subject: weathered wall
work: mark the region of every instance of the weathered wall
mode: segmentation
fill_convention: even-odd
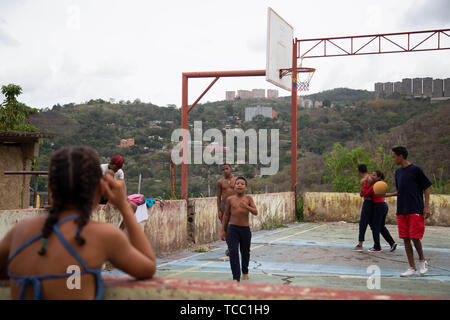
[[[257,217],[250,214],[250,226],[253,232],[275,224],[287,223],[295,221],[295,202],[294,193],[290,192],[284,192],[280,193],[256,194],[252,196],[259,213]],[[218,218],[217,201],[214,196],[209,198],[194,198],[189,200],[189,210],[188,221],[192,221],[192,225],[188,225],[188,231],[190,239],[197,244],[202,244],[220,240],[221,224]]]
[[[16,210],[0,210],[0,239],[2,239],[11,228],[18,222],[23,219],[28,217],[32,217],[37,215],[44,210],[36,209],[18,209]]]
[[[305,221],[334,221],[359,222],[361,208],[363,201],[359,194],[355,193],[310,192],[303,194],[303,213]],[[432,215],[426,221],[426,225],[450,226],[450,195],[438,195],[432,194],[430,197],[430,208]],[[396,197],[385,198],[389,208],[389,212],[386,221],[389,224],[396,224]]]
[[[187,232],[186,219],[187,213],[186,202],[182,200],[165,201],[163,209],[157,204],[148,209],[149,220],[140,223],[143,229],[156,254],[158,255],[179,250],[187,246]],[[24,218],[34,216],[45,211],[42,209],[21,209],[19,210],[4,210],[0,211],[0,239],[19,221]],[[92,212],[92,219],[95,221],[107,222],[119,226],[122,221],[122,217],[117,209],[114,209],[109,206],[99,205],[97,209]]]
[[[154,204],[148,211],[149,218],[147,221],[140,223],[144,226],[144,231],[154,250],[157,255],[176,251],[186,247],[187,245],[187,206],[185,200],[171,200],[169,201],[165,201],[164,207],[160,207],[159,203]]]
[[[31,177],[28,175],[5,175],[3,171],[21,171],[30,170],[30,161],[26,160],[28,156],[20,144],[8,145],[0,144],[0,210],[23,208],[29,208],[30,195],[29,186]]]
[[[210,197],[208,198],[195,198],[189,199],[188,224],[188,232],[189,240],[197,244],[201,244],[208,243],[220,240],[221,228],[221,223],[218,218],[217,201],[217,197]]]

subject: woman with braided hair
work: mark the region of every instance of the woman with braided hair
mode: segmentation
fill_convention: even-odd
[[[53,153],[50,160],[49,173],[49,188],[52,200],[48,214],[22,220],[12,229],[7,234],[0,242],[0,277],[2,268],[7,270],[10,281],[12,299],[101,299],[103,295],[103,285],[101,277],[101,269],[104,262],[109,261],[119,269],[138,279],[152,278],[156,270],[156,259],[150,244],[139,226],[127,201],[124,180],[115,180],[111,174],[102,175],[98,155],[93,149],[86,147],[64,147]],[[91,211],[98,203],[101,196],[105,197],[121,211],[129,238],[119,229],[112,224],[90,221]],[[80,285],[76,287],[71,286],[68,278],[73,276],[73,267],[80,269]]]

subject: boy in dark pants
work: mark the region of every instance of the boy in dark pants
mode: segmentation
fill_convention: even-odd
[[[365,195],[363,205],[361,211],[359,226],[359,230],[358,243],[353,249],[355,251],[363,251],[363,243],[365,239],[365,235],[367,227],[369,224],[373,214],[373,203],[371,197]],[[360,164],[358,167],[358,173],[361,177],[360,184],[360,196],[363,197],[362,192],[364,186],[367,186],[366,178],[369,176],[366,164]]]
[[[378,252],[382,251],[380,243],[380,232],[383,237],[389,244],[391,248],[390,250],[391,252],[396,249],[397,245],[386,227],[385,222],[388,211],[388,207],[385,201],[385,198],[379,195],[376,195],[373,189],[374,184],[378,181],[384,180],[384,175],[381,171],[377,170],[371,175],[367,177],[367,183],[362,191],[363,196],[369,196],[372,198],[374,210],[370,223],[373,235],[374,245],[369,251],[372,252]]]
[[[247,190],[247,180],[243,177],[237,177],[235,183],[234,188],[235,194],[227,198],[223,220],[222,234],[221,236],[222,240],[226,240],[228,245],[230,261],[233,277],[233,281],[239,282],[241,277],[241,271],[239,257],[239,250],[242,258],[242,280],[248,280],[248,267],[250,256],[251,233],[249,225],[249,212],[256,216],[258,212],[251,196],[244,194]]]

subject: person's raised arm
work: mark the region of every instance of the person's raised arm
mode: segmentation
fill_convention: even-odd
[[[252,197],[250,196],[248,197],[249,201],[249,204],[247,204],[243,202],[240,203],[240,205],[248,210],[254,215],[258,215],[258,212],[255,204]]]
[[[0,242],[0,279],[3,279],[8,278],[7,268],[7,264],[10,250],[10,247],[12,235],[12,228]]]

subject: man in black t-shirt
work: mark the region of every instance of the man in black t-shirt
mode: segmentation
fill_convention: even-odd
[[[428,271],[428,264],[424,257],[421,241],[424,234],[425,228],[424,220],[430,216],[430,210],[429,203],[431,182],[425,175],[420,167],[407,161],[408,152],[405,147],[395,147],[392,154],[394,163],[400,166],[395,173],[395,180],[397,192],[386,194],[386,197],[393,196],[397,196],[397,223],[399,235],[404,241],[405,249],[410,267],[407,271],[401,274],[402,277],[414,276],[417,272],[414,260],[414,256],[411,239],[419,256],[419,272],[421,276]]]

